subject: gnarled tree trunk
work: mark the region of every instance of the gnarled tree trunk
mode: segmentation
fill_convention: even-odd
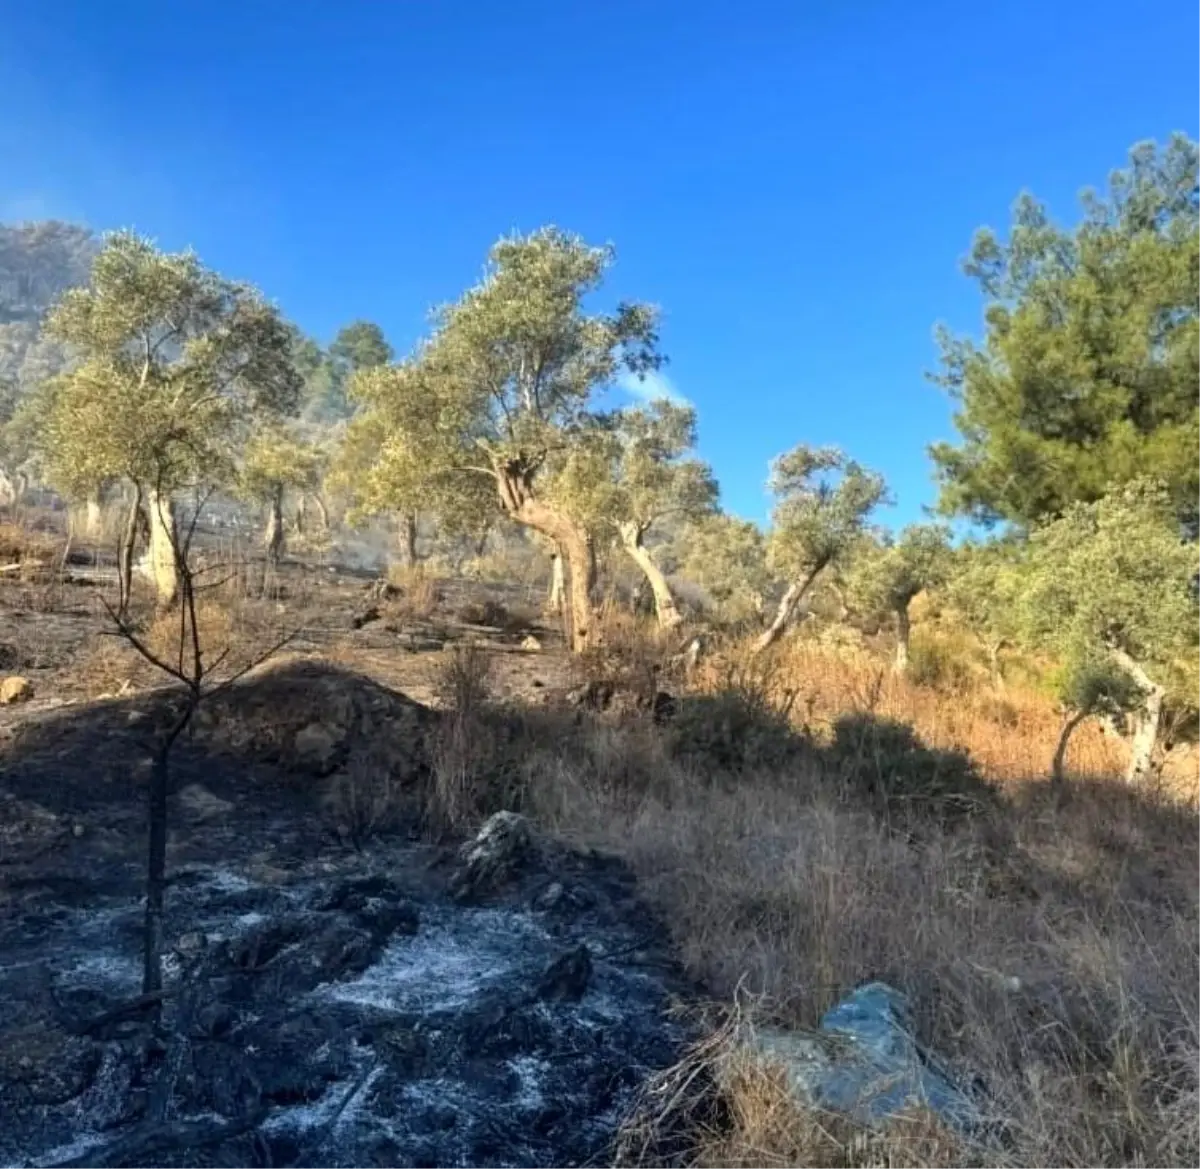
[[[405,557],[405,564],[410,567],[415,566],[418,562],[417,540],[418,534],[416,517],[412,512],[403,514],[400,518],[399,534],[401,547]]]
[[[147,494],[148,513],[150,533],[149,540],[149,565],[156,589],[159,608],[170,608],[177,601],[179,584],[176,556],[176,537],[174,503],[169,493],[151,489]]]
[[[283,518],[283,485],[275,485],[268,502],[268,516],[264,542],[268,565],[272,568],[277,567],[283,552],[285,541]]]
[[[897,635],[897,642],[894,661],[894,669],[896,673],[905,674],[908,670],[910,659],[911,624],[907,605],[903,605],[896,608]]]
[[[570,621],[570,644],[573,652],[581,652],[595,641],[592,605],[592,595],[595,585],[596,568],[594,548],[590,533],[568,516],[554,509],[532,495],[532,471],[515,460],[496,469],[496,480],[503,509],[515,521],[540,533],[554,543],[565,557]]]
[[[142,490],[140,485],[135,482],[118,548],[118,580],[119,594],[118,613],[123,616],[127,613],[131,598],[135,548],[143,517],[142,506]]]
[[[764,651],[777,641],[793,616],[797,608],[818,575],[822,565],[809,573],[807,577],[790,585],[781,599],[775,616],[771,623],[755,642],[754,649],[756,653]]]
[[[1145,779],[1152,769],[1155,748],[1158,741],[1165,695],[1165,689],[1151,679],[1142,666],[1123,650],[1113,648],[1111,652],[1120,666],[1127,671],[1144,693],[1142,709],[1134,714],[1130,756],[1125,777],[1128,783],[1137,783]]]
[[[665,576],[653,560],[643,543],[643,530],[637,523],[627,522],[619,525],[619,532],[623,547],[644,574],[653,594],[657,619],[660,627],[666,629],[677,627],[682,620]]]
[[[1062,727],[1053,759],[1051,776],[1053,784],[1060,785],[1065,777],[1065,768],[1068,746],[1071,735],[1088,716],[1088,711],[1077,711],[1067,717]]]
[[[328,508],[320,492],[313,491],[309,496],[317,509],[320,519],[322,530],[328,531],[330,526],[330,520]]]

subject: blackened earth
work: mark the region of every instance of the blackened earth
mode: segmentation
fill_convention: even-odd
[[[686,991],[658,921],[640,903],[630,874],[610,858],[574,853],[542,842],[506,886],[466,899],[455,895],[456,855],[411,841],[392,841],[357,853],[328,842],[304,816],[233,811],[192,824],[179,812],[167,909],[168,983],[160,1022],[140,1003],[141,876],[136,852],[104,850],[106,827],[94,816],[82,839],[27,797],[6,799],[5,815],[25,817],[27,853],[39,829],[52,843],[65,836],[62,866],[18,864],[8,870],[0,925],[0,1165],[564,1165],[603,1162],[646,1077],[677,1060],[688,1037],[668,1009]],[[129,806],[120,835],[136,839],[136,807]]]

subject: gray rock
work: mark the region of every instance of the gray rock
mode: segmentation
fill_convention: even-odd
[[[519,873],[534,852],[533,834],[528,820],[519,814],[503,811],[494,814],[485,822],[474,839],[464,846],[460,854],[460,866],[452,881],[452,890],[456,898],[461,900],[482,895],[495,890],[507,883]]]
[[[235,806],[232,802],[217,796],[199,782],[186,785],[180,790],[177,797],[180,808],[190,817],[203,822],[221,818],[233,812]]]
[[[769,1028],[754,1029],[748,1040],[762,1056],[785,1067],[793,1092],[808,1105],[849,1115],[864,1123],[877,1126],[915,1105],[928,1107],[959,1132],[975,1128],[982,1120],[977,1101],[934,1056],[922,1049],[913,1036],[910,1009],[905,995],[884,983],[874,981],[855,988],[825,1014],[816,1033],[803,1034]]]

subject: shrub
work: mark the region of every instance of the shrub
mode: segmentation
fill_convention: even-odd
[[[931,749],[923,744],[910,725],[856,712],[835,720],[832,740],[826,755],[827,763],[852,791],[885,812],[943,820],[979,812],[991,803],[995,790],[977,772],[968,754],[958,750]]]

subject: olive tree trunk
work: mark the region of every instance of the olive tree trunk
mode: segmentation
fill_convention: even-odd
[[[907,604],[896,606],[897,640],[894,661],[894,671],[899,674],[907,674],[910,662],[911,622]]]
[[[804,579],[794,582],[789,586],[781,599],[775,616],[770,624],[756,640],[754,647],[756,653],[764,651],[777,641],[792,618],[800,603],[811,587],[823,565],[809,572]]]
[[[1144,693],[1142,709],[1134,714],[1130,755],[1125,776],[1126,781],[1131,784],[1142,782],[1151,772],[1160,729],[1165,693],[1165,689],[1151,678],[1140,664],[1123,651],[1115,648],[1111,651],[1119,665],[1128,672]]]
[[[1069,740],[1074,732],[1088,716],[1088,711],[1077,711],[1070,714],[1066,719],[1062,727],[1052,762],[1051,778],[1054,784],[1061,785],[1065,777],[1065,769]]]
[[[322,496],[319,492],[312,492],[310,497],[317,509],[321,524],[322,530],[328,531],[330,527],[330,518],[328,508]]]
[[[283,553],[285,542],[285,536],[283,518],[283,485],[275,485],[268,501],[268,516],[264,542],[267,560],[270,567],[277,567]]]
[[[551,555],[551,573],[546,605],[548,613],[557,614],[562,614],[565,602],[565,581],[562,553],[556,546]]]
[[[125,524],[123,528],[118,546],[118,584],[119,594],[118,611],[121,616],[125,615],[131,600],[134,563],[134,554],[143,516],[142,507],[142,490],[140,484],[135,483],[130,501]]]
[[[83,525],[83,535],[86,540],[94,542],[101,537],[103,528],[103,511],[101,493],[98,488],[88,493],[84,506]]]
[[[171,608],[178,598],[179,580],[176,552],[174,503],[169,493],[152,488],[147,494],[149,526],[149,564],[156,591],[159,608]]]
[[[511,518],[522,525],[533,529],[553,542],[565,557],[570,620],[569,643],[573,652],[581,652],[593,643],[595,634],[592,607],[592,595],[595,586],[596,566],[594,547],[590,533],[580,524],[533,496],[531,488],[532,472],[517,462],[498,467],[495,473],[502,507]]]
[[[405,563],[410,567],[415,566],[418,562],[417,540],[418,536],[417,521],[415,514],[410,512],[401,515],[399,532],[401,547],[405,557]]]
[[[643,529],[636,523],[627,522],[619,525],[619,532],[623,547],[642,571],[653,594],[658,625],[664,629],[676,628],[683,621],[665,576],[653,560],[643,543]]]

